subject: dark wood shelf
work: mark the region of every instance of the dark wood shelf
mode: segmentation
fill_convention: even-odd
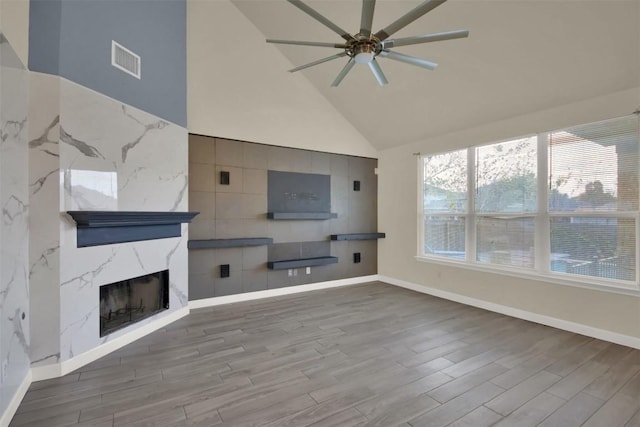
[[[323,220],[328,219],[337,218],[337,213],[325,212],[267,212],[267,219],[280,220]]]
[[[77,224],[77,247],[85,247],[157,239],[181,236],[181,223],[189,223],[200,212],[178,212],[138,211],[66,211]]]
[[[273,243],[273,238],[259,237],[261,238],[242,238],[220,239],[190,240],[188,242],[188,248],[193,249],[226,248],[260,246],[269,245]]]
[[[387,237],[386,236],[385,233],[353,233],[349,234],[334,234],[330,236],[331,240],[336,241],[362,240],[373,240]]]
[[[271,261],[267,263],[269,269],[276,270],[299,268],[304,267],[319,266],[333,264],[338,263],[338,258],[331,256],[327,256],[321,257],[288,260],[278,261]]]

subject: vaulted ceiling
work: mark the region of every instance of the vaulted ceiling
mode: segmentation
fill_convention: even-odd
[[[414,142],[450,132],[640,86],[640,0],[450,0],[395,34],[393,38],[462,29],[470,30],[470,38],[396,48],[395,50],[439,63],[434,72],[383,58],[378,61],[390,83],[381,88],[365,65],[356,66],[337,89],[330,85],[347,60],[343,58],[300,71],[324,97],[378,149]],[[298,40],[341,42],[339,36],[284,0],[232,0],[233,4],[268,38]],[[346,30],[355,33],[359,30],[361,2],[357,0],[306,0],[308,4]],[[420,3],[416,0],[378,0],[374,17],[374,32],[387,25]],[[277,49],[294,65],[301,65],[340,51],[329,48],[277,45]]]

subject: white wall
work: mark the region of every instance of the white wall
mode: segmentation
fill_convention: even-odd
[[[377,158],[377,152],[370,144],[307,80],[302,73],[287,73],[293,66],[274,46],[266,44],[264,35],[228,0],[188,0],[188,130],[192,133],[298,148]]]
[[[29,19],[29,0],[0,0],[0,26],[5,36],[10,42],[18,57],[26,67],[28,60]]]
[[[550,130],[577,124],[630,114],[640,106],[640,87],[635,89],[498,122],[379,152],[379,228],[388,237],[379,241],[379,274],[456,294],[585,325],[640,339],[640,297],[554,284],[540,281],[520,279],[507,276],[418,261],[414,257],[417,253],[418,223],[418,173],[416,157],[412,153],[419,152],[423,153],[438,152]]]

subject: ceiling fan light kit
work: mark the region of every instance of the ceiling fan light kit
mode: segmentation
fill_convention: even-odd
[[[447,0],[426,0],[407,13],[373,35],[371,30],[375,5],[375,0],[363,0],[360,31],[353,36],[309,6],[300,0],[286,0],[345,39],[345,43],[336,43],[267,39],[267,43],[336,48],[344,50],[343,52],[293,68],[289,72],[295,72],[336,59],[349,56],[349,60],[333,82],[332,86],[337,87],[355,64],[367,64],[379,84],[384,87],[388,82],[375,58],[380,57],[395,60],[427,69],[432,71],[437,67],[436,63],[420,58],[393,51],[389,48],[468,37],[469,30],[461,30],[430,34],[394,39],[389,39],[390,36],[446,1]]]

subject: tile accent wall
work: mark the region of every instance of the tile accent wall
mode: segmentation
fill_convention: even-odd
[[[28,119],[28,88],[27,71],[15,51],[9,40],[5,38],[0,27],[0,205],[2,213],[0,224],[0,415],[4,413],[28,374],[30,337],[29,332],[29,253],[28,243],[29,239],[28,220],[29,211],[28,182],[28,147],[27,143]]]
[[[189,134],[189,210],[201,212],[189,226],[189,240],[255,237],[272,237],[274,243],[268,246],[215,249],[189,249],[189,299],[193,300],[368,275],[377,273],[377,240],[349,241],[329,241],[330,234],[377,232],[377,177],[374,170],[377,166],[376,159],[325,153]],[[338,214],[338,218],[326,220],[267,220],[267,178],[269,170],[331,175],[331,211]],[[295,276],[289,276],[287,270],[268,270],[267,261],[314,257],[318,256],[336,256],[340,260],[337,264],[313,267],[308,275],[305,268],[298,268]],[[230,264],[230,277],[220,278],[221,264]],[[220,180],[222,171],[229,172],[229,185],[223,185]],[[361,263],[354,263],[352,255],[358,251],[361,255]],[[353,191],[355,180],[360,181],[360,191]]]

